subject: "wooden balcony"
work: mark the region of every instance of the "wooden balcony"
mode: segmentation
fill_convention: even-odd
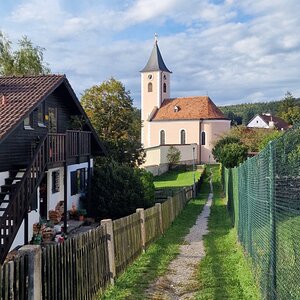
[[[48,163],[53,165],[54,164],[59,164],[64,162],[71,163],[78,163],[82,161],[87,159],[87,157],[91,155],[91,132],[68,130],[65,134],[53,133],[48,133],[48,147],[47,145],[48,153]]]

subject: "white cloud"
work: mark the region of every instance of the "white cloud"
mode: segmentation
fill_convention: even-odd
[[[167,66],[173,71],[171,87],[173,96],[209,94],[218,104],[281,98],[287,90],[291,90],[296,96],[300,96],[299,82],[300,38],[299,34],[300,22],[298,15],[300,4],[298,0],[283,1],[279,0],[241,1],[227,0],[223,3],[217,4],[207,0],[165,0],[99,1],[89,1],[93,5],[82,4],[80,10],[68,9],[62,0],[25,0],[3,19],[2,29],[14,40],[26,33],[34,43],[46,48],[45,57],[54,72],[66,73],[77,93],[112,76],[123,80],[135,99],[139,102],[140,82],[139,71],[147,62],[153,43],[153,32],[158,30],[160,48]]]

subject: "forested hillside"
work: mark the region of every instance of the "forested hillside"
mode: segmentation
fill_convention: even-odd
[[[230,118],[234,122],[232,123],[238,125],[243,124],[247,124],[251,118],[257,114],[266,113],[270,113],[274,115],[281,116],[283,107],[286,100],[286,96],[283,100],[267,102],[247,103],[240,104],[234,105],[222,106],[218,107],[222,110],[226,117]],[[294,99],[296,106],[300,107],[300,98]]]

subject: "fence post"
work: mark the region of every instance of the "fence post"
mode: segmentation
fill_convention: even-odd
[[[19,250],[20,255],[27,255],[28,257],[28,299],[31,300],[37,300],[42,299],[42,254],[41,247],[38,245],[26,245],[22,247]]]
[[[106,233],[108,237],[107,240],[108,258],[109,262],[110,280],[112,285],[114,285],[114,281],[116,276],[115,255],[114,241],[113,224],[113,223],[111,219],[103,219],[105,220],[101,220],[101,225],[104,226]]]
[[[175,218],[174,210],[173,197],[168,196],[168,200],[170,201],[171,218],[171,222],[173,222]]]
[[[161,203],[156,203],[155,205],[157,208],[158,213],[159,217],[160,229],[161,235],[163,235],[163,223],[162,212],[162,208]]]
[[[146,240],[145,223],[145,213],[143,208],[138,208],[137,210],[136,208],[136,213],[138,213],[140,218],[141,230],[141,234],[142,250],[144,254],[146,247]]]
[[[270,265],[270,283],[271,295],[271,299],[274,300],[277,298],[276,295],[276,270],[277,264],[276,257],[277,259],[276,246],[276,211],[274,195],[274,182],[275,178],[274,165],[274,153],[275,149],[274,145],[274,141],[270,141],[272,142],[269,142],[269,170],[270,190],[269,188],[270,194],[270,214],[271,236],[271,242]]]

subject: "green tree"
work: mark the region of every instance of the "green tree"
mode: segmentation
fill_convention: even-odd
[[[212,151],[213,154],[215,158],[218,162],[222,163],[223,166],[227,168],[232,168],[237,166],[241,163],[246,160],[248,152],[248,150],[247,146],[243,145],[238,138],[232,137],[226,137],[224,138],[219,140],[216,144]]]
[[[130,166],[107,161],[106,163],[94,168],[94,175],[92,181],[92,193],[91,202],[89,206],[89,214],[97,219],[110,218],[116,219],[130,214],[135,212],[136,208],[148,208],[154,204],[154,187],[152,174],[149,174],[145,171],[130,167]]]
[[[26,75],[33,75],[46,74],[50,72],[48,65],[44,63],[43,58],[43,53],[45,49],[38,46],[34,46],[32,42],[26,36],[22,37],[19,41],[19,48],[14,52],[11,47],[12,43],[1,31],[0,33],[0,74],[4,76],[15,75],[15,76]]]
[[[122,163],[127,163],[131,165],[140,165],[144,160],[144,154],[140,140],[140,131],[141,125],[139,115],[139,111],[133,107],[133,102],[129,91],[126,91],[125,86],[119,81],[113,78],[112,78],[98,85],[96,85],[84,91],[84,93],[81,99],[81,103],[100,137],[108,149],[109,156],[116,161]]]
[[[181,153],[179,149],[173,146],[170,146],[168,150],[167,157],[168,162],[171,169],[174,165],[178,164],[181,158]]]
[[[300,106],[295,106],[293,107],[289,107],[286,112],[282,113],[281,116],[282,118],[290,124],[293,125],[299,122],[300,122]]]
[[[282,99],[280,104],[279,107],[279,114],[282,118],[284,114],[288,112],[289,109],[295,107],[296,105],[296,100],[294,96],[293,96],[291,92],[287,91],[284,98]]]
[[[269,134],[264,137],[259,143],[259,149],[260,151],[264,149],[270,141],[271,141],[280,137],[281,135],[282,137],[283,132],[275,130],[271,130]]]

